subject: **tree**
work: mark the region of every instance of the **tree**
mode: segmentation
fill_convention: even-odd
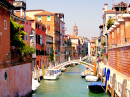
[[[11,30],[10,35],[11,33],[10,37],[11,41],[11,46],[15,46],[16,49],[18,54],[19,54],[21,58],[24,56],[26,56],[30,54],[32,54],[36,52],[35,48],[34,48],[29,45],[27,45],[27,44],[23,39],[24,35],[27,35],[26,31],[25,33],[23,29],[25,28],[21,25],[17,23],[11,19],[10,20],[10,32]]]

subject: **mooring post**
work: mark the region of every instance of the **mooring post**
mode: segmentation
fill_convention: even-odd
[[[99,78],[99,74],[100,66],[98,64],[97,74],[98,80]]]
[[[101,68],[101,82],[103,82],[104,71],[104,67],[102,70]]]
[[[113,75],[112,82],[112,86],[111,93],[111,97],[115,97],[114,96],[115,84],[116,76],[115,72]]]
[[[125,79],[124,78],[122,86],[121,97],[126,97],[126,92],[127,80]]]

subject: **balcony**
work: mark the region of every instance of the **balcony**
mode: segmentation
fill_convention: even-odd
[[[53,41],[51,39],[47,39],[46,42],[46,43],[53,44]]]
[[[60,40],[55,40],[55,43],[59,43],[60,45]]]

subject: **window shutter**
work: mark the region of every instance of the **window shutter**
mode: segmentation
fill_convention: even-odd
[[[40,44],[40,35],[38,35],[38,44]]]

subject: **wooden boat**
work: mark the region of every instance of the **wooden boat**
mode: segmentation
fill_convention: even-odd
[[[96,82],[98,79],[98,77],[97,76],[89,75],[85,77],[86,81],[92,82]]]
[[[59,74],[57,69],[48,69],[48,72],[44,75],[44,79],[49,80],[54,80],[59,78]]]
[[[85,77],[90,75],[94,75],[94,73],[90,70],[83,70],[85,71],[81,73],[81,78],[85,78]]]
[[[90,91],[96,93],[100,93],[105,91],[105,84],[101,82],[93,82],[89,84],[88,87]]]

